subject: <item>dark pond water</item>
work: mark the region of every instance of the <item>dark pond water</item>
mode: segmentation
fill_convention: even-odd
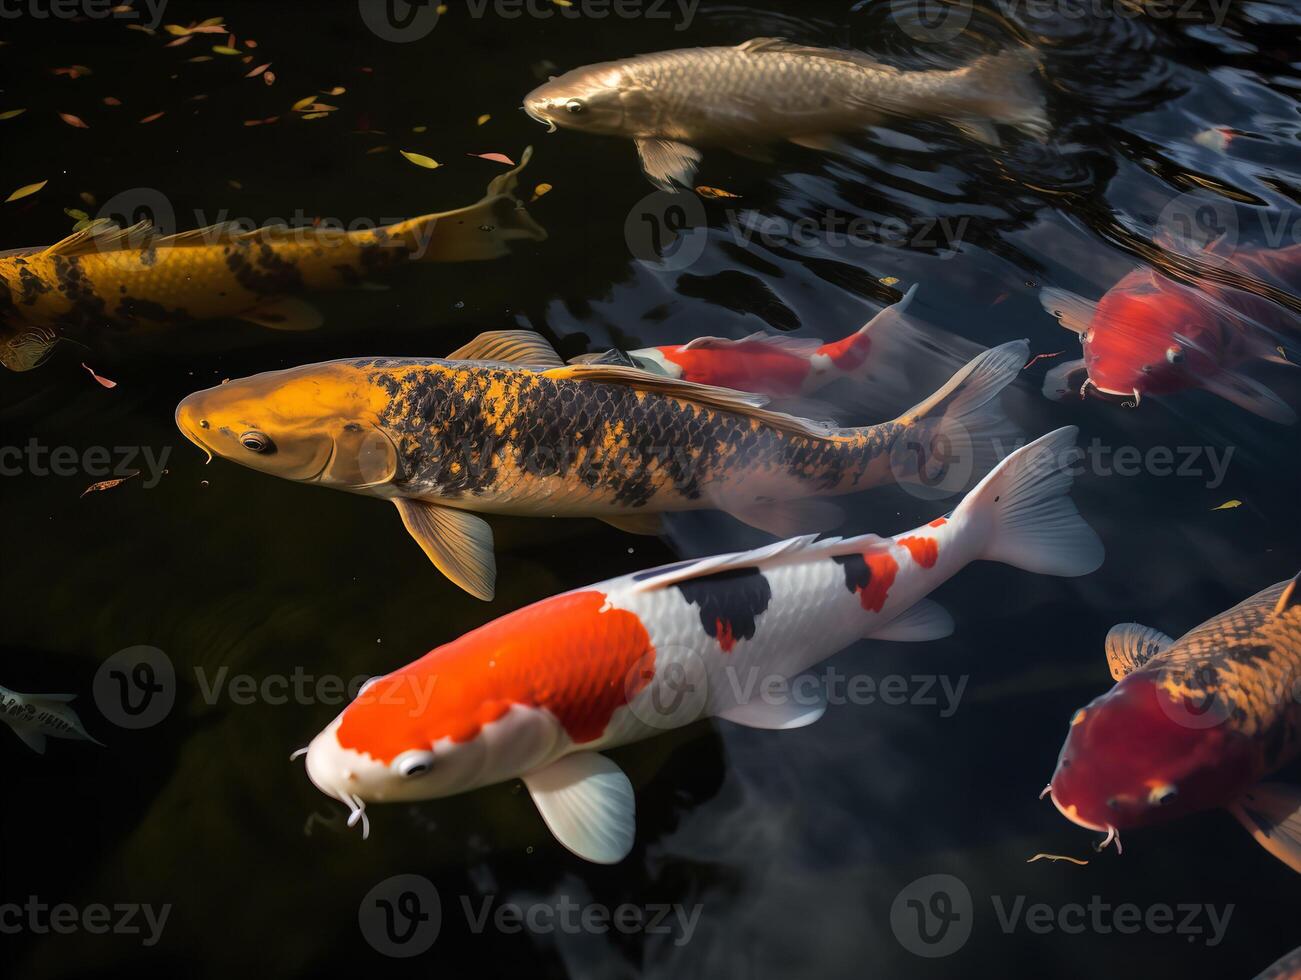
[[[551,237],[494,263],[413,267],[382,290],[332,294],[321,330],[283,334],[224,319],[141,335],[77,335],[37,371],[0,376],[0,445],[169,451],[156,487],[142,477],[82,498],[92,474],[5,476],[0,597],[0,684],[20,692],[71,692],[86,727],[106,745],[56,741],[42,757],[1,731],[7,793],[0,821],[0,901],[170,907],[161,936],[20,930],[0,935],[7,976],[314,976],[382,971],[384,976],[1252,976],[1299,943],[1296,878],[1219,811],[1127,836],[1121,857],[1035,798],[1051,774],[1072,711],[1110,686],[1102,642],[1113,623],[1138,620],[1177,634],[1298,569],[1297,433],[1195,392],[1129,409],[1104,399],[1045,401],[1040,360],[1004,398],[1027,434],[1070,423],[1104,447],[1208,447],[1233,456],[1218,480],[1201,452],[1197,474],[1116,474],[1104,463],[1082,476],[1075,497],[1109,550],[1105,567],[1087,578],[1061,581],[988,564],[970,567],[936,594],[958,621],[954,637],[930,644],[859,643],[831,661],[844,674],[937,678],[965,687],[955,710],[923,703],[842,705],[805,730],[774,734],[710,722],[615,752],[637,789],[638,840],[630,859],[611,868],[583,864],[556,845],[518,782],[435,803],[371,808],[372,836],[364,842],[288,758],[339,711],[329,684],[390,670],[516,607],[553,593],[674,559],[762,540],[721,519],[680,522],[671,541],[629,537],[594,521],[496,520],[501,585],[491,606],[473,601],[437,574],[380,502],[298,486],[204,457],[173,428],[174,405],[190,391],[264,370],[351,355],[444,355],[483,330],[532,325],[570,354],[767,329],[838,338],[919,282],[914,313],[943,351],[920,350],[920,374],[941,378],[974,348],[1027,336],[1035,352],[1075,358],[1077,342],[1038,303],[1043,284],[1096,297],[1141,261],[1171,262],[1155,243],[1189,191],[1233,216],[1240,241],[1260,248],[1295,243],[1299,183],[1296,5],[1245,1],[1137,10],[1110,3],[976,4],[967,30],[939,43],[888,2],[702,4],[685,17],[504,16],[491,3],[479,17],[456,4],[418,43],[393,43],[368,30],[355,3],[172,3],[161,21],[185,25],[219,16],[253,60],[208,52],[222,34],[172,47],[117,20],[36,18],[45,3],[9,3],[0,22],[0,110],[27,109],[0,124],[0,192],[48,179],[42,192],[0,207],[0,249],[51,243],[124,190],[153,189],[186,229],[224,218],[382,220],[470,204],[501,166],[467,155],[538,148],[523,184],[554,187],[529,208]],[[897,120],[857,138],[850,158],[789,148],[770,164],[708,151],[697,182],[740,196],[706,201],[699,257],[681,268],[643,262],[646,184],[629,143],[569,132],[548,135],[516,108],[545,75],[612,57],[768,35],[856,48],[906,68],[959,64],[1019,37],[1042,51],[1053,137],[984,148],[939,122]],[[1232,907],[1222,936],[1001,926],[998,911],[1031,904]],[[426,877],[442,895],[442,931],[429,951],[408,960],[381,957],[358,926],[358,908],[373,887],[400,873]],[[891,903],[908,884],[931,873],[957,876],[974,903],[969,940],[950,956],[915,957],[891,929]],[[474,927],[483,900],[500,905],[677,906],[697,916],[690,933]],[[164,651],[176,674],[175,704],[149,728],[115,726],[91,692],[101,663],[140,644]],[[896,533],[948,508],[888,489],[852,499],[853,529]],[[865,242],[747,240],[735,228],[754,218],[871,221]],[[239,677],[306,677],[307,692],[278,703],[225,686]],[[1268,365],[1258,375],[1292,405],[1301,404],[1297,372]],[[289,108],[312,93],[338,110],[309,120]],[[1026,861],[1038,852],[1080,856],[1088,865]],[[432,172],[407,163],[400,148],[444,162]],[[275,85],[242,76],[271,61]],[[1285,311],[1297,298],[1256,282]],[[96,385],[83,361],[118,387]]]

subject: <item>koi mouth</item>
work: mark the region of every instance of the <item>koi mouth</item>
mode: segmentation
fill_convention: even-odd
[[[527,104],[520,107],[532,119],[548,127],[548,133],[551,134],[557,132],[558,128],[555,122],[536,111]]]
[[[1118,854],[1122,854],[1123,850],[1118,829],[1113,825],[1100,826],[1083,819],[1079,814],[1076,806],[1072,804],[1065,806],[1054,796],[1051,783],[1041,793],[1039,798],[1043,799],[1046,795],[1062,815],[1071,822],[1085,829],[1105,834],[1104,840],[1094,844],[1094,850],[1099,853],[1114,842]]]
[[[1100,386],[1090,378],[1086,378],[1080,389],[1080,395],[1081,399],[1085,398],[1090,388],[1099,394],[1113,398],[1128,399],[1122,402],[1123,407],[1136,408],[1141,404],[1142,395],[1138,388],[1132,388],[1129,392]]]
[[[361,823],[363,840],[369,837],[369,822],[365,812],[366,808],[365,801],[358,796],[347,792],[337,786],[318,767],[313,765],[313,756],[308,747],[295,751],[290,757],[291,762],[301,756],[305,757],[305,768],[310,781],[324,794],[344,804],[350,810],[346,825],[351,828]]]

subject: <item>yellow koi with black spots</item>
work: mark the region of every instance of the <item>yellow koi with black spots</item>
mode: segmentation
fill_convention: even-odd
[[[618,364],[565,365],[544,339],[525,330],[485,334],[445,360],[365,358],[314,364],[233,381],[187,397],[175,412],[179,428],[205,451],[286,479],[315,483],[391,500],[431,560],[456,583],[482,599],[493,597],[495,574],[491,529],[471,511],[534,516],[593,516],[630,531],[657,534],[662,513],[716,508],[779,536],[831,527],[841,518],[836,507],[811,498],[843,494],[900,480],[937,482],[970,476],[974,458],[1002,424],[994,398],[1020,371],[1029,351],[1026,342],[1007,343],[974,359],[942,389],[895,421],[846,430],[766,410],[762,397],[667,378]]]
[[[270,228],[247,231],[235,224],[219,225],[159,238],[147,222],[124,229],[103,218],[48,248],[20,249],[0,255],[0,362],[13,371],[32,369],[46,357],[65,329],[179,324],[204,319],[236,316],[273,329],[309,329],[320,324],[320,316],[312,307],[291,297],[310,291],[357,286],[410,261],[449,262],[493,259],[507,254],[514,240],[543,240],[547,235],[513,195],[520,173],[532,154],[526,149],[519,166],[493,180],[483,200],[459,210],[422,216],[385,227],[350,231],[327,228]]]

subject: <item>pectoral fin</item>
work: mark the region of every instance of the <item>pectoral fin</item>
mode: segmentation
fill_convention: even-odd
[[[457,585],[477,598],[490,602],[494,597],[496,572],[492,530],[486,521],[470,513],[418,500],[397,497],[394,502],[408,531],[439,570]]]
[[[970,138],[976,141],[992,146],[1000,146],[1000,139],[993,125],[987,121],[971,118],[972,119],[953,120],[953,125]]]
[[[1156,629],[1135,623],[1124,623],[1113,626],[1106,637],[1105,650],[1112,677],[1118,681],[1143,665],[1175,642],[1171,637]]]
[[[1050,370],[1045,374],[1042,391],[1043,395],[1050,400],[1058,401],[1076,390],[1072,382],[1072,378],[1081,372],[1086,371],[1083,359],[1076,359],[1058,365]]]
[[[1066,290],[1049,287],[1040,290],[1040,301],[1044,309],[1056,317],[1062,326],[1082,336],[1088,331],[1097,308],[1097,303],[1083,298]]]
[[[1295,871],[1301,873],[1301,789],[1290,785],[1274,783],[1261,783],[1249,790],[1229,807],[1230,811],[1268,852]]]
[[[305,301],[290,297],[264,304],[240,315],[240,319],[268,329],[293,332],[315,330],[323,324],[324,318],[318,309]]]
[[[660,189],[671,192],[683,188],[690,189],[703,153],[693,147],[676,141],[654,138],[640,138],[636,142],[645,175]]]
[[[545,338],[535,332],[526,330],[487,331],[447,356],[448,360],[492,361],[548,368],[563,366],[564,362]]]
[[[1295,424],[1296,412],[1270,389],[1256,380],[1234,372],[1222,371],[1201,381],[1201,386],[1212,393],[1259,416],[1284,425]]]
[[[525,775],[523,779],[544,821],[560,843],[579,857],[600,864],[616,864],[630,853],[635,837],[635,798],[629,779],[614,762],[596,752],[580,752],[565,757],[538,771]]]

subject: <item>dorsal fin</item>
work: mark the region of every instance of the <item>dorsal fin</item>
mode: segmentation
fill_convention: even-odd
[[[43,255],[70,257],[127,248],[141,248],[156,239],[156,231],[150,221],[142,221],[125,228],[108,218],[100,218],[92,221],[82,229],[53,244],[43,251]]]
[[[271,240],[287,236],[290,231],[296,234],[301,234],[303,229],[289,229],[285,226],[271,226],[251,230],[234,221],[222,222],[159,238],[153,245],[164,248],[225,244],[252,238],[264,238]]]
[[[869,547],[886,544],[887,540],[872,533],[852,538],[831,537],[819,540],[817,534],[795,537],[753,550],[708,557],[692,561],[681,562],[636,574],[635,591],[652,591],[685,582],[736,569],[754,567],[770,568],[775,565],[809,561],[863,551]]]
[[[484,361],[548,368],[563,366],[563,361],[549,342],[543,337],[535,332],[527,330],[503,330],[483,333],[467,344],[448,355],[448,360],[461,360]]]
[[[859,66],[882,67],[860,52],[841,49],[827,48],[799,44],[782,37],[762,37],[752,39],[737,46],[737,50],[750,54],[761,54],[784,53],[806,57],[812,57]]]
[[[799,418],[764,408],[769,400],[763,396],[674,379],[635,368],[612,365],[582,364],[566,366],[546,371],[545,376],[557,380],[591,381],[625,385],[636,390],[651,392],[688,401],[751,418],[784,432],[816,439],[831,439],[842,433],[841,429],[832,423]]]
[[[1273,611],[1274,616],[1280,615],[1301,603],[1301,589],[1299,585],[1301,581],[1301,573],[1297,574],[1285,587]]]
[[[759,343],[802,357],[809,357],[821,347],[823,343],[820,339],[772,334],[761,331],[737,340],[714,337],[703,337],[695,339],[682,347],[683,351],[706,350],[732,350],[742,345]]]
[[[1106,637],[1105,648],[1109,666],[1113,679],[1119,681],[1129,674],[1143,666],[1174,643],[1173,638],[1153,628],[1134,623],[1126,623],[1113,626]]]

